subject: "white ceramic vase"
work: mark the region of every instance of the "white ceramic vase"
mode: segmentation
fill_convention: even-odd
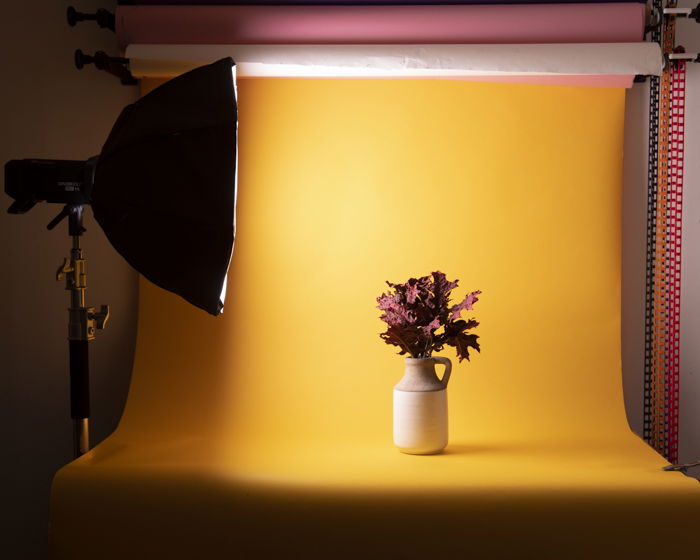
[[[406,366],[404,376],[394,388],[393,395],[393,438],[395,444],[401,452],[412,454],[433,454],[440,453],[448,443],[447,387],[452,367],[451,360],[443,357],[433,357],[429,358],[405,358]],[[435,363],[445,365],[445,371],[442,379],[438,378],[435,369]]]

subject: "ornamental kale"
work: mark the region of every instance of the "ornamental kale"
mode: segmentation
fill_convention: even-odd
[[[383,313],[380,318],[388,325],[387,331],[379,335],[385,342],[400,347],[400,355],[407,354],[414,358],[426,358],[439,351],[446,345],[455,347],[460,362],[464,359],[469,360],[469,347],[479,351],[478,335],[466,332],[479,324],[475,319],[461,320],[461,311],[470,311],[478,300],[479,291],[470,292],[460,303],[450,306],[450,292],[458,286],[458,281],[448,281],[444,273],[437,271],[432,273],[432,277],[410,278],[406,283],[400,284],[387,283],[391,290],[377,298],[378,307]]]

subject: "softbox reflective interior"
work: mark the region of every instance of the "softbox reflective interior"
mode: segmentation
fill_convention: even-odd
[[[114,247],[134,268],[155,284],[179,295],[191,303],[215,315],[223,311],[223,295],[234,242],[237,112],[232,58],[226,58],[182,75],[162,85],[123,110],[106,141],[96,166],[92,205],[95,217]]]

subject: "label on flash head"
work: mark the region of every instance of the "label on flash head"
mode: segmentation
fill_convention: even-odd
[[[67,181],[59,181],[58,184],[59,186],[64,188],[65,191],[79,191],[81,186],[81,183],[77,182]]]

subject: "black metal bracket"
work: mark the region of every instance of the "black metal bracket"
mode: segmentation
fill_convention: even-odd
[[[667,68],[672,62],[677,61],[683,61],[692,63],[696,63],[700,62],[700,53],[686,53],[684,47],[680,46],[677,46],[672,53],[664,53],[664,68]]]
[[[664,69],[668,67],[668,65],[674,61],[681,60],[692,63],[700,63],[700,53],[686,53],[682,45],[675,48],[673,53],[663,53],[664,63]],[[637,75],[633,78],[635,83],[645,83],[648,75]]]
[[[682,464],[672,464],[661,468],[665,471],[679,471],[685,474],[689,468],[697,467],[700,466],[700,461],[693,461],[693,462]]]
[[[681,60],[694,63],[700,62],[700,53],[691,53],[680,52],[676,53],[665,53],[664,56],[665,65],[672,61]]]
[[[663,8],[663,15],[672,15],[678,18],[683,18],[694,19],[698,23],[700,23],[700,3],[694,9],[686,8]]]
[[[78,23],[82,21],[96,21],[100,28],[106,28],[115,31],[116,25],[115,14],[105,9],[99,9],[94,13],[86,13],[78,12],[73,6],[69,6],[66,13],[67,22],[70,27],[74,27]]]
[[[652,7],[649,17],[648,21],[645,27],[644,33],[645,35],[657,29],[661,26],[662,18],[662,14],[656,9]]]
[[[86,64],[95,64],[96,68],[107,72],[119,78],[123,85],[137,85],[138,81],[133,76],[127,67],[129,59],[121,57],[111,57],[102,51],[98,51],[93,55],[88,55],[77,49],[74,54],[74,59],[75,67],[80,71]]]
[[[656,9],[652,8],[644,33],[645,35],[661,26],[664,16],[672,16],[676,18],[682,18],[693,19],[698,23],[700,23],[700,3],[694,8],[664,8],[660,11]]]

